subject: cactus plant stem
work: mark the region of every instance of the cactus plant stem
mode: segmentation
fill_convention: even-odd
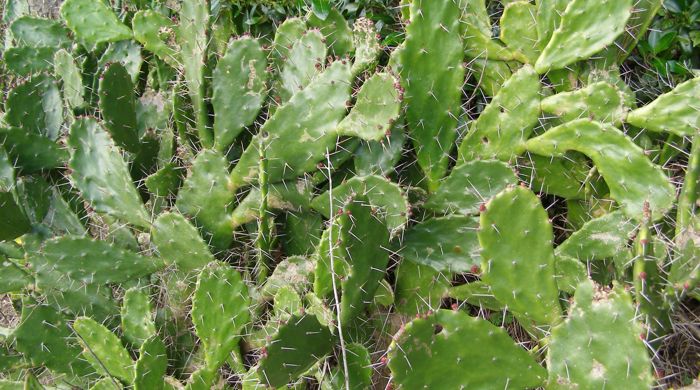
[[[349,374],[346,351],[346,347],[342,327],[340,305],[340,299],[337,286],[335,272],[334,253],[333,230],[333,225],[332,221],[329,225],[328,243],[329,253],[329,260],[331,271],[331,278],[334,297],[336,308],[336,315],[337,327],[341,349],[345,383],[345,389],[350,390],[349,379]],[[333,190],[332,173],[331,169],[332,165],[330,159],[330,150],[326,150],[326,163],[329,191],[329,210],[333,211]],[[334,218],[335,216],[331,214],[330,218]]]
[[[268,171],[268,161],[266,157],[266,138],[264,135],[260,137],[259,146],[260,159],[259,164],[260,207],[259,211],[258,228],[258,238],[256,241],[258,246],[257,267],[256,277],[259,285],[262,285],[268,277],[269,273],[269,262],[271,241],[268,211],[268,192],[269,188]]]
[[[687,229],[694,214],[694,207],[697,201],[698,195],[698,182],[700,178],[700,136],[696,135],[693,138],[691,151],[689,156],[685,178],[682,190],[678,202],[678,208],[676,222],[676,237],[679,238],[683,231]]]

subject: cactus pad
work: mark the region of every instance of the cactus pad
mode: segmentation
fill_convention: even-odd
[[[278,108],[269,120],[262,126],[260,135],[267,134],[269,138],[265,141],[267,148],[265,154],[268,161],[268,176],[271,183],[293,177],[316,168],[318,162],[322,160],[327,151],[332,151],[335,147],[337,136],[334,130],[346,112],[345,104],[350,97],[350,66],[341,62],[335,62],[319,75],[303,90],[295,94],[288,103]],[[260,144],[259,139],[255,139],[245,151],[231,173],[232,188],[236,189],[257,180],[260,154],[258,150]]]
[[[131,358],[128,351],[123,347],[118,337],[107,328],[88,317],[79,317],[73,324],[73,328],[84,348],[83,355],[85,358],[95,369],[99,373],[116,377],[129,383],[133,381],[134,377],[134,363]]]
[[[342,322],[347,324],[363,311],[366,304],[371,303],[380,282],[384,277],[389,260],[389,231],[381,218],[370,204],[366,196],[356,196],[344,209],[344,213],[340,218],[340,239],[345,258],[349,266],[348,271],[341,283],[342,289],[342,298],[340,304],[340,317]]]
[[[634,144],[632,140],[619,130],[609,125],[584,119],[580,119],[559,126],[527,142],[527,149],[536,154],[559,157],[569,150],[574,150],[585,154],[592,160],[609,187],[611,197],[619,203],[625,215],[631,218],[642,218],[644,202],[648,202],[654,219],[661,217],[672,207],[675,193],[668,179],[661,169],[649,161],[643,150]]]
[[[620,211],[616,211],[594,219],[589,221],[557,247],[556,253],[576,258],[582,261],[589,260],[601,260],[614,257],[619,251],[626,247],[632,237],[632,233],[636,230],[636,224]]]
[[[574,388],[639,389],[651,388],[653,382],[650,369],[650,362],[644,343],[640,338],[643,329],[635,322],[635,309],[628,294],[620,286],[611,291],[598,288],[590,281],[585,281],[578,286],[569,318],[562,324],[552,329],[547,360],[549,371],[549,389],[570,389]]]
[[[670,132],[679,136],[691,136],[697,134],[700,123],[700,111],[694,104],[700,97],[700,77],[685,82],[679,85],[671,91],[660,96],[651,103],[629,113],[627,117],[627,122],[635,126],[659,132]]]
[[[166,351],[166,346],[158,336],[152,336],[143,342],[139,351],[139,357],[136,363],[135,369],[134,390],[162,390],[164,387],[164,377],[166,373],[168,362]]]
[[[510,185],[514,185],[518,182],[515,174],[507,164],[502,162],[485,160],[486,161],[473,161],[462,164],[454,168],[450,174],[441,183],[437,191],[429,197],[424,206],[427,209],[447,214],[456,213],[467,215],[477,213],[481,205]]]
[[[215,144],[218,150],[225,151],[238,134],[242,131],[244,127],[252,124],[259,112],[267,93],[266,89],[267,73],[266,68],[267,62],[266,57],[259,42],[255,39],[245,37],[233,40],[229,43],[224,56],[218,61],[217,66],[213,73],[213,79],[212,83],[213,91],[212,103],[216,116],[214,128],[215,136]]]
[[[228,265],[223,263],[214,262],[202,269],[197,281],[197,285],[192,300],[192,320],[197,334],[204,347],[205,360],[209,369],[214,369],[224,363],[229,354],[236,347],[241,336],[242,328],[248,324],[249,318],[249,300],[247,287],[243,281],[239,272]]]
[[[134,87],[129,74],[124,66],[119,63],[111,63],[102,75],[99,84],[99,105],[104,121],[104,125],[117,145],[128,151],[135,153],[140,150],[134,91]]]
[[[195,224],[203,230],[205,239],[214,248],[218,250],[225,250],[231,244],[233,228],[229,213],[233,200],[233,194],[228,187],[229,183],[227,168],[228,164],[223,156],[212,150],[204,150],[195,159],[190,172],[179,192],[176,204],[178,210],[184,214],[194,219]]]
[[[195,227],[190,224],[182,215],[175,213],[164,213],[154,222],[153,229],[151,233],[153,242],[158,250],[160,257],[168,264],[174,264],[178,270],[186,272],[200,268],[215,260],[210,252],[206,244],[199,235]]]
[[[632,5],[632,0],[626,0],[595,2],[584,0],[572,0],[568,5],[561,16],[560,24],[543,50],[535,65],[536,71],[541,74],[551,70],[561,69],[575,62],[589,57],[613,42],[620,34],[624,33],[626,23],[631,15]]]
[[[541,108],[543,112],[556,115],[566,121],[570,121],[582,118],[587,118],[606,123],[610,123],[618,125],[623,121],[627,113],[625,105],[625,96],[615,86],[603,81],[587,85],[589,86],[582,89],[570,92],[556,94],[543,99],[541,103]]]
[[[48,241],[39,253],[29,258],[37,274],[37,282],[40,287],[45,288],[71,289],[84,284],[99,284],[118,283],[150,274],[158,270],[165,265],[156,259],[145,257],[119,248],[104,241],[94,241],[86,237],[75,237],[65,236]]]
[[[336,187],[314,198],[312,202],[312,207],[328,218],[342,208],[344,204],[353,194],[366,195],[372,205],[380,208],[388,227],[393,233],[402,228],[407,223],[408,202],[400,186],[388,180],[376,175],[362,177],[355,177]],[[333,199],[333,210],[330,210],[330,200],[331,192]]]
[[[113,42],[132,38],[132,31],[120,21],[115,13],[104,2],[96,2],[92,0],[66,0],[61,7],[60,12],[66,23],[79,39],[89,46],[93,46],[103,42]]]
[[[484,320],[472,317],[462,312],[439,310],[436,313],[414,320],[395,336],[389,350],[389,367],[398,388],[411,389],[426,387],[432,388],[455,389],[533,388],[541,385],[547,373],[526,351],[514,343],[505,331]],[[466,345],[479,345],[479,348],[459,348]]]
[[[463,48],[461,19],[462,11],[458,1],[441,1],[413,0],[411,4],[411,21],[406,30],[406,39],[400,54],[402,84],[405,89],[406,120],[417,155],[418,164],[425,173],[428,185],[432,189],[436,188],[439,180],[444,176],[449,160],[450,149],[456,138],[457,121],[460,114],[461,91],[464,80],[465,72],[462,62],[464,50]]]
[[[431,266],[438,271],[445,272],[467,272],[474,266],[480,265],[480,248],[476,232],[479,225],[478,219],[456,215],[451,215],[445,217],[429,219],[406,230],[402,238],[404,243],[399,252],[405,259],[415,263]]]
[[[121,325],[124,336],[128,341],[137,346],[141,346],[146,340],[156,334],[156,330],[151,311],[150,299],[147,293],[137,288],[131,288],[126,291],[123,298],[121,313]]]
[[[387,132],[390,132],[393,122],[399,117],[400,103],[400,94],[395,86],[399,83],[390,73],[378,73],[368,79],[363,85],[359,91],[355,105],[348,115],[339,123],[337,131],[340,135],[353,136],[368,141],[378,141],[386,137]]]
[[[294,315],[283,325],[269,343],[260,361],[257,373],[262,382],[274,387],[284,386],[297,378],[332,350],[334,343],[334,338],[328,328],[320,324],[315,315]]]
[[[489,201],[481,215],[478,237],[482,247],[482,262],[483,280],[491,286],[494,296],[508,307],[513,313],[539,324],[552,324],[560,321],[561,311],[557,289],[554,277],[555,271],[552,228],[546,211],[535,194],[526,188],[516,187],[504,191]]]
[[[524,143],[531,133],[533,128],[538,122],[540,95],[539,97],[540,87],[539,78],[530,65],[525,65],[508,79],[501,89],[472,125],[470,131],[462,142],[459,148],[459,156],[462,161],[469,161],[479,158],[494,158],[505,161],[509,161],[524,151]]]
[[[75,149],[71,159],[70,166],[73,170],[72,177],[76,185],[95,210],[110,215],[138,226],[149,227],[149,217],[131,179],[126,165],[120,153],[109,136],[93,118],[83,118],[75,121],[72,126],[68,142],[71,147]]]

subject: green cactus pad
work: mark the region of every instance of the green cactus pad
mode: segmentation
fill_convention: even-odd
[[[148,294],[140,288],[129,288],[124,295],[121,310],[121,327],[125,338],[131,343],[136,346],[141,346],[145,340],[156,334],[156,330],[151,311],[151,306]]]
[[[632,6],[632,0],[593,2],[585,0],[572,0],[568,5],[561,16],[560,24],[543,50],[535,65],[535,70],[541,74],[551,70],[562,69],[575,62],[588,58],[608,45],[614,42],[617,37],[625,31],[625,25],[631,14]]]
[[[451,281],[451,275],[440,272],[431,267],[418,264],[408,261],[402,261],[398,269],[396,279],[395,301],[397,312],[410,316],[418,314],[424,314],[432,310],[438,309],[442,303],[442,299],[446,294],[449,288]]]
[[[658,132],[670,132],[682,137],[687,136],[689,137],[698,134],[698,128],[700,124],[700,113],[694,105],[700,98],[700,77],[681,83],[671,91],[660,96],[651,103],[629,113],[627,117],[627,122],[635,126]]]
[[[49,47],[39,47],[39,48],[27,46],[10,48],[4,51],[3,57],[7,70],[19,76],[28,76],[50,70],[53,68],[52,62],[54,53],[57,49]]]
[[[290,286],[300,293],[306,290],[312,280],[315,267],[314,262],[310,259],[300,256],[290,256],[277,264],[274,271],[271,276],[267,279],[265,284],[260,292],[264,297],[274,297],[277,292],[281,287]]]
[[[588,278],[588,271],[585,264],[577,258],[571,257],[565,255],[557,254],[555,260],[556,278],[558,290],[573,294],[580,283]]]
[[[289,212],[285,213],[284,223],[283,246],[285,253],[292,256],[304,256],[313,253],[315,243],[320,239],[323,227],[323,219],[320,214],[310,211],[304,211],[302,212]]]
[[[494,158],[505,161],[509,161],[524,151],[524,143],[532,132],[534,126],[538,123],[540,97],[540,85],[539,78],[531,66],[525,65],[515,73],[511,77],[471,126],[470,131],[462,142],[459,148],[459,156],[462,161],[469,161],[479,158]]]
[[[350,96],[350,73],[349,64],[335,62],[319,75],[303,90],[296,93],[288,103],[277,109],[272,117],[262,126],[261,131],[245,151],[231,173],[232,190],[256,181],[258,177],[260,134],[268,134],[265,154],[268,161],[268,176],[271,183],[290,178],[315,169],[318,162],[323,159],[327,151],[332,151],[335,147],[337,136],[334,130],[346,112],[346,103]]]
[[[165,266],[160,261],[133,253],[111,245],[104,241],[94,241],[87,237],[77,237],[65,236],[50,240],[44,246],[39,254],[29,257],[31,262],[37,274],[37,283],[42,288],[50,287],[60,289],[68,289],[84,284],[99,284],[118,283],[144,276],[152,273]]]
[[[0,293],[18,292],[34,283],[34,278],[18,264],[11,260],[7,259],[4,255],[0,255]]]
[[[396,335],[389,349],[389,367],[397,388],[412,389],[426,387],[430,388],[453,389],[535,388],[542,384],[546,376],[546,371],[523,349],[516,344],[505,331],[484,320],[469,316],[463,312],[439,310],[434,314],[414,320]],[[459,348],[465,345],[478,345],[480,348]]]
[[[530,64],[534,63],[539,55],[537,43],[538,39],[536,13],[537,15],[536,6],[527,1],[514,1],[507,4],[504,9],[500,22],[500,38],[506,45],[509,49],[523,54]]]
[[[131,38],[132,34],[131,30],[119,20],[116,14],[103,2],[96,2],[92,0],[66,0],[61,7],[60,12],[68,27],[75,33],[76,37],[89,46],[93,46],[103,42],[114,42]]]
[[[495,40],[491,39],[492,33],[492,28],[489,14],[487,10],[485,0],[470,0],[465,2],[460,1],[459,6],[463,8],[462,15],[464,26],[464,49],[465,53],[469,58],[478,59],[485,59],[509,61],[517,58],[524,59],[521,55],[516,54]]]
[[[41,135],[53,140],[57,138],[63,121],[63,111],[60,93],[55,81],[50,77],[43,75],[36,75],[10,91],[5,102],[5,121],[9,126],[21,128],[30,133]]]
[[[511,168],[505,163],[498,161],[473,161],[461,164],[453,169],[449,176],[443,179],[437,191],[428,198],[424,205],[426,209],[447,214],[456,213],[467,215],[477,213],[481,205],[510,185],[517,184],[517,178]]]
[[[99,374],[114,376],[129,383],[133,381],[134,375],[133,362],[128,352],[122,345],[118,337],[107,328],[88,317],[79,317],[73,324],[73,329],[79,337],[80,343],[84,346],[83,356],[95,369]]]
[[[351,71],[355,77],[366,71],[373,71],[379,61],[379,57],[382,51],[377,36],[377,31],[372,20],[365,18],[359,18],[354,22],[353,31],[353,44],[355,48],[354,60]]]
[[[53,58],[54,73],[62,82],[62,87],[64,99],[70,108],[82,107],[85,103],[84,98],[84,89],[81,72],[76,64],[72,55],[64,49],[56,51]]]
[[[549,381],[548,388],[555,389],[592,388],[621,389],[647,389],[652,387],[653,381],[650,362],[645,344],[640,338],[643,331],[635,319],[636,315],[630,296],[619,286],[612,291],[595,287],[592,281],[585,281],[577,287],[573,306],[571,306],[569,318],[562,324],[552,329],[547,360],[549,371]]]
[[[358,137],[366,141],[378,141],[384,138],[391,128],[393,123],[399,117],[400,103],[399,91],[395,90],[398,82],[390,73],[378,73],[367,80],[359,91],[355,105],[348,115],[339,124],[337,130],[339,134]]]
[[[512,75],[511,68],[507,62],[501,61],[486,60],[477,58],[469,63],[468,71],[477,79],[477,87],[481,89],[487,96],[493,97],[499,92],[503,85]]]
[[[24,211],[18,203],[14,194],[10,191],[3,190],[0,194],[0,240],[12,240],[25,234],[31,232],[32,228],[31,223]]]
[[[176,34],[178,43],[180,47],[181,60],[184,76],[192,102],[197,124],[200,140],[203,146],[210,147],[212,143],[212,137],[207,126],[207,115],[205,101],[205,61],[208,44],[207,30],[209,15],[209,9],[205,0],[183,0],[180,7],[179,24]]]
[[[353,43],[353,33],[350,28],[346,19],[337,9],[332,8],[325,19],[321,19],[312,13],[308,16],[307,25],[311,28],[319,29],[325,40],[329,45],[329,54],[333,54],[337,57],[343,57],[352,54],[354,50]]]
[[[538,45],[540,48],[544,48],[550,40],[554,32],[559,26],[561,21],[561,17],[567,6],[572,0],[536,0],[537,13],[536,17],[537,21],[536,26],[538,34]]]
[[[18,169],[25,173],[30,173],[64,167],[69,158],[69,154],[67,150],[62,148],[55,142],[43,136],[28,132],[24,129],[16,128],[10,128],[6,129],[0,128],[0,144],[5,145],[9,156]]]
[[[471,305],[482,308],[494,311],[503,311],[505,306],[494,297],[489,286],[482,281],[474,281],[469,283],[457,286],[450,287],[446,295],[457,300],[464,301]]]
[[[552,228],[546,211],[535,194],[526,188],[516,187],[502,192],[490,201],[481,215],[478,237],[482,247],[482,279],[491,286],[494,296],[503,303],[514,313],[537,324],[554,324],[560,320],[561,311],[555,277],[555,265]]]
[[[236,347],[241,336],[243,327],[248,324],[250,314],[249,310],[250,300],[248,296],[248,289],[239,272],[227,264],[215,262],[203,268],[197,280],[197,284],[192,300],[192,319],[197,335],[204,346],[205,361],[211,370],[223,364],[232,350]]]
[[[414,0],[411,4],[411,21],[406,30],[406,39],[399,55],[402,66],[401,73],[402,84],[405,89],[406,120],[416,153],[418,164],[425,173],[429,188],[435,189],[446,171],[452,146],[456,138],[457,119],[460,115],[461,94],[465,71],[462,63],[464,52],[462,39],[461,10],[457,1],[439,1]]]
[[[360,176],[378,175],[386,177],[395,171],[395,167],[402,155],[403,147],[406,142],[407,136],[404,130],[402,123],[396,122],[393,127],[389,136],[379,141],[363,142],[353,151],[354,159],[354,166],[356,174]]]
[[[266,57],[258,40],[248,37],[231,40],[227,47],[226,53],[218,62],[213,74],[212,86],[213,90],[212,104],[216,115],[214,128],[215,136],[215,144],[218,150],[225,151],[238,134],[247,126],[251,125],[259,113],[267,93],[266,87],[267,73],[266,68],[267,62]]]
[[[98,64],[99,68],[104,68],[111,63],[118,62],[122,64],[127,70],[131,77],[132,83],[138,84],[141,68],[144,60],[142,54],[142,47],[135,40],[124,40],[121,41],[110,43],[105,51],[99,59]]]
[[[313,195],[308,187],[302,180],[296,182],[290,181],[286,181],[269,185],[267,202],[268,204],[268,211],[277,210],[286,210],[296,212],[310,209],[310,199]],[[252,188],[248,194],[237,206],[234,210],[231,216],[233,227],[236,228],[246,223],[256,220],[260,215],[260,211],[261,193],[259,188]]]
[[[345,258],[349,266],[348,271],[341,283],[342,297],[340,304],[340,316],[343,323],[349,323],[362,312],[366,304],[371,303],[380,282],[384,277],[389,260],[389,231],[381,218],[370,204],[366,196],[356,196],[344,209],[344,213],[340,218],[340,238]]]
[[[26,301],[22,305],[22,314],[20,323],[13,333],[16,350],[22,353],[35,365],[43,365],[54,371],[71,375],[86,375],[94,372],[90,365],[84,360],[78,358],[81,353],[81,348],[77,343],[67,323],[67,318],[51,306],[45,305],[33,305]]]
[[[273,43],[270,52],[270,58],[273,71],[280,72],[283,67],[285,62],[289,57],[290,52],[297,41],[303,36],[307,29],[306,22],[299,18],[287,18],[284,22],[277,27]]]
[[[586,183],[590,170],[590,164],[584,155],[574,152],[570,152],[559,158],[547,157],[534,154],[530,154],[519,160],[518,169],[522,181],[529,183],[535,192],[541,192],[559,196],[571,200],[585,198]]]
[[[632,140],[619,130],[609,125],[584,119],[580,119],[557,127],[548,131],[542,135],[527,142],[526,147],[530,152],[542,155],[560,157],[568,150],[574,150],[586,154],[593,162],[609,187],[611,197],[619,203],[626,216],[638,220],[643,214],[644,203],[648,202],[654,221],[664,215],[672,206],[675,196],[675,192],[668,179],[660,168],[649,161],[643,150],[634,144]]]
[[[72,178],[79,189],[95,210],[141,227],[149,227],[149,217],[132,181],[126,164],[122,158],[121,154],[110,137],[93,118],[82,118],[75,121],[71,127],[68,143],[74,150],[70,163]]]
[[[135,369],[134,390],[161,390],[165,387],[164,380],[168,363],[166,351],[166,347],[162,340],[156,334],[143,342],[140,348],[139,358],[136,363]]]
[[[627,114],[627,109],[625,106],[625,96],[615,86],[603,81],[587,85],[585,88],[574,91],[556,94],[542,99],[541,104],[541,108],[543,112],[556,115],[567,121],[586,118],[616,125],[621,124]]]
[[[346,344],[346,353],[348,372],[348,379],[347,381],[348,387],[346,387],[344,368],[340,364],[333,372],[333,377],[328,381],[323,382],[323,385],[328,384],[328,390],[333,389],[363,390],[372,388],[372,377],[373,371],[371,357],[369,351],[362,344],[356,343]]]
[[[190,172],[179,192],[176,204],[178,210],[187,216],[192,217],[196,225],[203,230],[205,239],[210,245],[218,250],[226,250],[232,241],[233,228],[230,216],[231,206],[235,197],[229,187],[228,164],[224,157],[212,150],[204,150],[195,159]]]
[[[315,315],[294,315],[282,326],[267,346],[259,364],[257,371],[260,381],[274,387],[281,387],[294,380],[305,372],[332,350],[335,340],[328,328],[320,324]]]
[[[345,275],[349,266],[345,258],[345,254],[340,243],[340,226],[338,217],[333,217],[330,221],[329,225],[323,232],[315,252],[314,256],[316,264],[314,272],[314,292],[318,297],[323,298],[330,296],[333,292],[333,282],[332,278],[335,277],[337,283],[339,283],[339,277]]]
[[[305,88],[319,72],[319,65],[323,64],[327,50],[323,36],[319,31],[312,30],[305,33],[293,43],[287,54],[286,60],[282,62],[283,66],[280,70],[277,82],[274,87],[274,99],[277,104],[282,104],[286,103],[297,93]]]
[[[478,219],[457,215],[451,215],[445,217],[433,218],[413,226],[405,231],[402,238],[403,242],[399,252],[406,260],[416,263],[430,266],[438,271],[447,272],[465,272],[480,264],[480,258],[479,254],[480,248],[476,232],[479,225]]]
[[[182,178],[179,171],[179,167],[174,163],[166,163],[164,166],[144,180],[144,183],[149,192],[157,196],[175,196],[181,184]]]
[[[408,201],[403,192],[400,186],[390,181],[379,176],[372,175],[364,177],[354,177],[329,191],[327,191],[313,199],[312,203],[312,207],[328,218],[342,208],[345,202],[355,194],[367,196],[371,205],[381,208],[382,217],[387,221],[387,226],[393,233],[399,230],[407,223]],[[330,200],[331,192],[333,199],[333,211],[330,210]]]
[[[68,29],[55,20],[39,18],[27,15],[15,19],[10,26],[10,30],[13,38],[19,46],[25,46],[53,48],[54,51],[60,48],[70,48],[71,41],[68,35]]]
[[[170,65],[177,68],[179,67],[179,57],[178,52],[173,45],[177,27],[174,22],[165,16],[152,10],[144,10],[136,13],[133,18],[132,25],[135,39],[144,46],[145,49],[151,52]]]
[[[589,221],[557,247],[556,253],[576,258],[582,261],[589,260],[601,260],[613,257],[628,244],[634,231],[636,230],[636,223],[631,220],[620,211],[616,211],[594,219]]]
[[[207,246],[200,236],[196,228],[189,223],[182,215],[175,213],[164,213],[155,220],[151,233],[152,235],[152,240],[158,250],[160,256],[166,263],[175,265],[178,270],[186,272],[200,268],[215,260]]]
[[[89,285],[79,285],[72,289],[63,291],[55,290],[44,290],[47,300],[50,305],[73,318],[77,316],[89,316],[99,322],[116,325],[119,312],[119,306],[112,296],[113,292],[110,286],[93,284]]]
[[[644,37],[656,15],[661,8],[664,2],[663,0],[636,0],[630,17],[625,28],[625,32],[619,36],[614,44],[607,46],[603,54],[608,64],[616,63],[621,65],[629,55],[630,55],[640,39]]]
[[[99,84],[99,105],[104,121],[104,125],[117,145],[128,151],[135,153],[139,151],[139,135],[137,125],[134,89],[130,76],[125,67],[119,63],[111,63],[101,76]]]

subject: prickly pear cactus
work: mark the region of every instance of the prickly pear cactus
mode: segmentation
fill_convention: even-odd
[[[471,0],[331,1],[121,1],[65,0],[53,20],[38,12],[35,0],[7,0],[2,7],[0,89],[5,97],[0,112],[0,388],[152,389],[269,388],[319,389],[416,388],[458,389],[597,388],[638,389],[665,386],[686,374],[674,372],[653,380],[651,359],[671,355],[664,341],[685,338],[673,321],[697,299],[700,160],[698,80],[692,61],[668,61],[663,75],[650,75],[649,69],[663,73],[661,57],[681,53],[674,47],[660,53],[651,43],[690,42],[694,32],[663,36],[669,16],[675,24],[693,12],[675,12],[691,2],[668,2],[658,18],[661,0]]]

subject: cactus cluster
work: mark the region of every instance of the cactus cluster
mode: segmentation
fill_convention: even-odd
[[[650,102],[639,103],[619,70],[659,7],[660,0],[536,0],[402,0],[400,6],[405,28],[398,45],[386,45],[371,19],[350,17],[326,1],[313,1],[307,12],[256,32],[236,14],[242,6],[213,0],[135,1],[64,0],[57,20],[33,16],[25,0],[9,0],[5,8],[0,84],[5,97],[0,112],[0,294],[17,318],[0,328],[0,388],[189,389],[231,388],[410,389],[645,389],[655,385],[656,349],[672,330],[671,315],[685,300],[700,298],[700,219],[697,215],[700,167],[700,78],[688,80]]]

